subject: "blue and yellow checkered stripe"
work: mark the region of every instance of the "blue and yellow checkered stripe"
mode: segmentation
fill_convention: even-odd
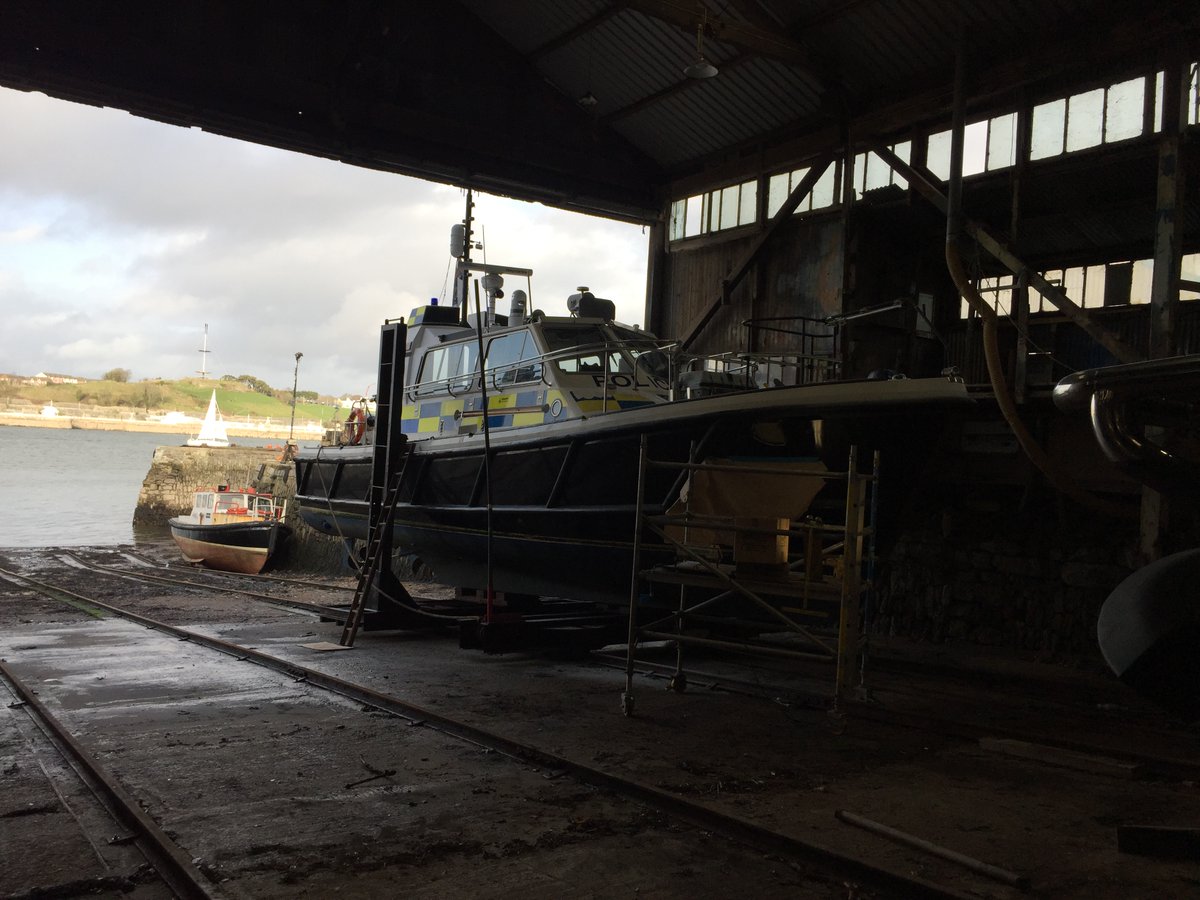
[[[455,434],[480,427],[482,423],[482,399],[478,396],[462,398],[451,398],[404,405],[402,409],[402,433],[414,435]],[[554,399],[562,400],[561,392],[553,391],[528,390],[519,392],[489,395],[490,412],[488,424],[490,428],[515,427],[540,424],[561,420],[570,415],[560,404],[557,418],[551,411]]]
[[[620,392],[610,393],[606,401],[602,396],[573,399],[569,401],[561,390],[531,390],[489,395],[490,413],[488,420],[489,428],[519,427],[565,421],[580,415],[588,416],[651,405],[652,401],[639,394]],[[457,434],[477,429],[482,423],[482,399],[478,395],[462,398],[450,398],[403,405],[402,410],[402,433],[409,435]]]

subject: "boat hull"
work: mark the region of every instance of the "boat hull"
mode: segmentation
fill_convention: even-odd
[[[188,521],[186,516],[169,519],[171,534],[186,560],[212,569],[243,574],[258,574],[270,561],[278,547],[291,531],[283,523],[249,522],[200,525]]]
[[[817,386],[689,401],[551,426],[493,432],[491,517],[487,509],[481,436],[440,438],[411,442],[393,524],[393,545],[421,558],[442,582],[477,589],[487,585],[489,542],[493,581],[496,590],[627,604],[633,560],[640,441],[646,437],[649,459],[683,464],[694,451],[696,460],[730,459],[757,464],[802,461],[820,462],[831,471],[844,470],[851,444],[859,448],[860,468],[869,468],[871,451],[880,450],[884,470],[880,491],[879,539],[886,542],[891,521],[949,413],[971,407],[962,386],[943,382],[924,391],[902,383]],[[367,538],[370,448],[351,448],[298,457],[297,500],[303,520],[325,533],[360,539]],[[678,499],[683,480],[678,470],[655,469],[647,474],[645,510],[662,513]],[[650,536],[643,544],[643,568],[669,556],[662,542]],[[834,483],[826,489],[835,501],[843,488]]]

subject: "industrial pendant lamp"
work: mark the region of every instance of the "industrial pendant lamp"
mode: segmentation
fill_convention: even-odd
[[[707,79],[718,75],[718,69],[703,56],[703,35],[707,22],[707,9],[705,9],[701,20],[697,26],[697,36],[696,59],[683,70],[686,77],[694,79]]]

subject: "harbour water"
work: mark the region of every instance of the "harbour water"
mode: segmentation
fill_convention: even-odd
[[[170,540],[167,527],[134,530],[132,521],[142,483],[148,473],[155,447],[182,444],[186,435],[8,426],[0,426],[0,493],[5,511],[0,517],[0,548],[18,548],[128,544],[137,540]]]

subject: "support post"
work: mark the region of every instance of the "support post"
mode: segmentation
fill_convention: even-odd
[[[865,509],[863,481],[858,472],[857,447],[851,446],[848,464],[846,496],[846,513],[843,550],[843,572],[841,590],[837,652],[836,700],[848,699],[853,689],[861,638],[861,571]]]
[[[1181,156],[1183,132],[1186,126],[1190,68],[1183,54],[1176,49],[1164,71],[1161,131],[1159,142],[1156,208],[1155,241],[1150,310],[1149,351],[1150,358],[1163,358],[1176,355],[1175,329],[1181,282],[1183,223],[1180,204],[1185,188]],[[1141,499],[1139,556],[1145,564],[1161,558],[1163,538],[1168,526],[1170,505],[1167,497],[1148,486],[1143,486]],[[1155,435],[1147,432],[1146,441],[1155,441]]]

